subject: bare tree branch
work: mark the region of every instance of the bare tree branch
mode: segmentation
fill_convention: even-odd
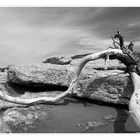
[[[72,91],[76,84],[82,69],[83,69],[84,66],[90,61],[96,60],[97,59],[104,58],[108,55],[116,55],[116,57],[114,57],[116,60],[117,55],[119,54],[122,58],[122,60],[124,60],[123,58],[125,57],[126,57],[122,52],[121,50],[117,49],[110,49],[100,52],[89,55],[88,55],[82,59],[82,60],[78,66],[75,71],[75,75],[74,78],[71,83],[67,91],[66,91],[55,97],[40,97],[28,99],[23,99],[19,97],[14,97],[10,96],[3,91],[0,91],[0,98],[6,101],[7,101],[20,104],[26,104],[26,105],[30,104],[47,103],[53,103],[58,101],[59,100],[60,100],[69,94],[72,94]]]
[[[117,42],[117,40],[116,42],[112,36],[111,37],[111,38],[113,42],[114,47],[117,48],[119,48],[115,45],[118,44],[120,47],[120,43]]]
[[[134,52],[133,48],[134,46],[133,42],[129,42],[131,43],[127,46],[125,47],[127,48],[133,52]]]

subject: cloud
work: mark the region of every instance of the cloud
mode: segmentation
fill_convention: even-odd
[[[59,8],[57,7],[49,8],[45,7],[33,8],[27,7],[29,8],[2,8],[1,6],[0,11],[0,60],[0,65],[5,65],[13,63],[26,63],[41,62],[45,57],[50,55],[65,54],[72,54],[81,53],[94,52],[105,49],[111,45],[111,41],[110,36],[116,32],[116,30],[120,30],[124,35],[127,42],[131,41],[135,41],[136,46],[136,50],[139,51],[140,33],[139,29],[140,25],[140,19],[139,15],[140,11],[140,8],[121,8],[87,7],[74,8],[68,7]]]

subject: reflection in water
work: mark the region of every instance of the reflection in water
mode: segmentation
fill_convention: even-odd
[[[133,133],[135,132],[125,130],[125,124],[129,116],[129,115],[126,111],[122,109],[116,108],[117,113],[117,117],[115,122],[114,123],[114,132],[117,133]]]
[[[42,121],[42,122],[38,121],[34,124],[36,129],[28,129],[27,132],[36,133],[46,133],[51,132],[49,133],[56,132],[63,132],[61,133],[67,132],[80,133],[90,133],[113,133],[111,132],[120,133],[131,133],[138,132],[138,130],[135,125],[134,122],[129,115],[128,110],[128,109],[121,107],[123,106],[115,105],[111,105],[100,102],[95,101],[83,98],[84,99],[76,97],[70,98],[71,96],[70,94],[69,96],[58,102],[54,104],[42,104],[42,112],[46,111],[46,109],[53,114],[53,119],[49,120]],[[20,88],[15,85],[7,84],[6,83],[5,87],[13,96],[22,95],[26,92],[29,91],[30,93],[37,94],[52,94],[56,95],[56,91],[46,91],[47,89],[43,87],[39,87],[35,89],[34,88],[28,89],[30,88],[20,87]],[[96,122],[98,125],[98,121],[106,125],[104,125],[99,127],[94,127],[94,123],[93,124],[93,128],[90,130],[86,130],[86,128],[87,122]],[[117,117],[114,122],[110,121],[104,121],[102,116],[106,114],[108,114],[114,116],[117,114]],[[75,124],[79,124],[79,127],[76,127]],[[19,127],[19,132],[23,129]],[[60,90],[65,90],[64,88]],[[59,91],[60,93],[64,91]]]

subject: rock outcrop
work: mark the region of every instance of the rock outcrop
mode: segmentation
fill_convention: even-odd
[[[108,64],[110,70],[105,71],[101,69],[103,69],[104,60],[100,60],[92,62],[88,63],[81,73],[78,84],[77,85],[73,90],[73,95],[75,96],[87,98],[99,101],[103,101],[108,103],[121,104],[127,104],[131,95],[133,88],[131,81],[128,74],[123,73],[123,71],[117,69],[125,69],[125,66],[114,60],[114,62],[108,62],[112,65]],[[68,65],[60,65],[45,63],[47,64],[30,64],[26,65],[10,66],[9,69],[8,74],[8,78],[9,82],[19,85],[33,87],[40,86],[44,86],[47,88],[53,87],[54,89],[60,87],[63,89],[67,87],[69,87],[69,85],[74,76],[75,69],[77,65],[81,59],[75,60],[75,59]]]
[[[37,64],[19,65],[12,65],[8,67],[8,72],[0,72],[0,90],[1,90],[12,96],[18,97],[26,99],[27,98],[33,98],[43,96],[53,97],[65,91],[69,86],[74,76],[75,70],[80,62],[82,60],[75,57],[71,57],[71,60],[67,63],[58,63],[58,61],[53,61],[53,64],[51,59],[56,60],[52,57],[48,62],[44,63]],[[72,96],[77,97],[90,99],[94,101],[102,101],[106,103],[121,104],[128,104],[131,95],[133,91],[133,87],[130,78],[128,74],[124,73],[124,71],[126,67],[122,64],[115,60],[109,62],[108,66],[108,70],[103,70],[104,60],[100,59],[93,62],[89,62],[84,68],[81,73],[77,84],[73,90]],[[43,121],[53,118],[46,105],[28,106],[11,103],[0,99],[0,108],[1,112],[0,121],[0,132],[29,132],[34,129],[40,127],[39,124],[43,124]],[[88,129],[97,125],[93,122],[94,124],[88,123]]]

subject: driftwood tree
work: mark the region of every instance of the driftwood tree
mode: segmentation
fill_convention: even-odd
[[[140,61],[139,57],[135,54],[134,55],[133,48],[134,45],[131,41],[130,44],[127,46],[125,46],[124,41],[124,37],[120,34],[119,30],[112,38],[114,47],[108,48],[107,50],[103,51],[88,55],[83,58],[80,63],[77,67],[75,71],[75,76],[71,83],[69,87],[66,91],[59,95],[55,97],[40,97],[28,99],[23,99],[19,97],[14,97],[10,96],[3,91],[0,91],[0,98],[7,101],[20,104],[24,104],[29,105],[29,104],[48,103],[53,103],[58,101],[65,97],[69,94],[72,94],[74,88],[77,82],[82,69],[89,61],[91,61],[102,58],[107,59],[117,59],[121,62],[125,64],[127,67],[127,72],[129,72],[134,88],[134,92],[132,94],[129,104],[129,110],[139,128],[140,128]]]

